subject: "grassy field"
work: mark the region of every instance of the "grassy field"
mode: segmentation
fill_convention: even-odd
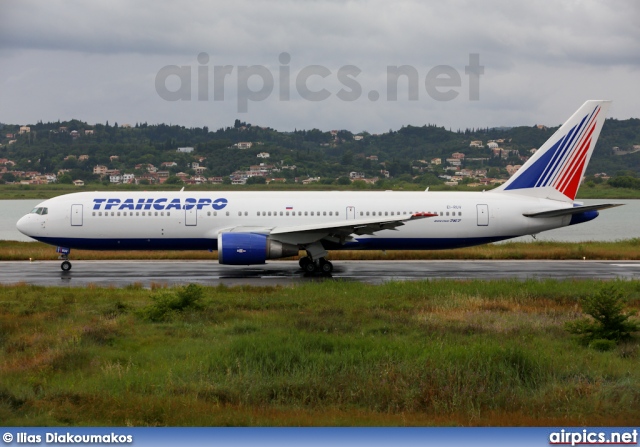
[[[632,426],[640,420],[640,378],[638,342],[629,342],[605,353],[581,346],[564,329],[564,323],[581,316],[578,300],[600,288],[597,281],[430,281],[393,283],[376,286],[336,282],[311,283],[292,287],[198,287],[146,290],[136,286],[122,289],[45,288],[25,285],[0,287],[0,415],[2,425],[39,426],[89,425],[132,426],[304,426],[557,425]],[[640,308],[640,283],[634,281],[616,282],[627,297],[630,309]]]
[[[564,243],[560,242],[514,242],[484,245],[462,249],[425,251],[332,251],[328,257],[332,260],[424,260],[451,259],[548,259],[561,260],[565,259],[614,260],[640,260],[640,238],[611,242]],[[139,260],[194,259],[217,259],[217,254],[206,251],[100,251],[72,250],[71,260],[93,260],[108,259]],[[54,247],[42,243],[32,242],[0,241],[0,261],[17,260],[56,260],[57,256]]]

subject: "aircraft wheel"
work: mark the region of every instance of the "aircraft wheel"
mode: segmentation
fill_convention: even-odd
[[[321,272],[325,274],[329,274],[332,273],[333,269],[333,264],[329,261],[322,259],[320,263],[320,268]]]
[[[315,273],[317,268],[316,263],[309,259],[309,262],[305,263],[304,267],[303,265],[303,270],[307,273]]]
[[[70,262],[68,261],[63,261],[61,265],[61,269],[64,271],[68,271],[70,270],[72,266]]]
[[[309,257],[303,257],[299,259],[299,266],[304,270],[306,270],[306,266],[310,263],[314,263],[313,262]]]

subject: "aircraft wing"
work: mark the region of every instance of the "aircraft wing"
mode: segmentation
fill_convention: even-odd
[[[388,216],[363,219],[348,220],[336,222],[288,226],[278,226],[271,228],[264,228],[259,231],[269,234],[272,238],[281,242],[293,244],[308,244],[322,240],[326,240],[343,244],[351,240],[351,235],[369,235],[382,230],[393,230],[409,221],[438,216],[434,213],[415,213],[410,216],[400,216],[394,217]],[[256,231],[256,228],[237,227],[226,231],[240,232],[245,231]]]
[[[573,207],[540,212],[524,213],[523,212],[523,216],[527,217],[540,218],[544,218],[559,217],[569,215],[579,214],[585,212],[606,209],[623,205],[624,204],[596,204],[598,205],[579,206]]]

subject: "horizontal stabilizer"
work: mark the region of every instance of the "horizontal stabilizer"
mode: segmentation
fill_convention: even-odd
[[[523,216],[527,217],[540,218],[548,218],[565,216],[570,215],[578,214],[590,211],[593,211],[611,208],[623,205],[624,204],[597,204],[599,205],[578,206],[570,208],[566,208],[547,211],[531,213],[523,213]]]

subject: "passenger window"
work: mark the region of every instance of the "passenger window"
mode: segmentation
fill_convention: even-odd
[[[95,216],[97,214],[94,212],[93,211],[92,216]]]
[[[289,216],[289,212],[287,210],[286,215],[287,216]]]
[[[240,210],[238,213],[238,216],[242,217],[240,216],[242,216],[242,212]]]
[[[227,210],[226,215],[227,216],[229,216],[229,212]]]
[[[283,212],[281,210],[279,213],[280,216],[283,216]]]

